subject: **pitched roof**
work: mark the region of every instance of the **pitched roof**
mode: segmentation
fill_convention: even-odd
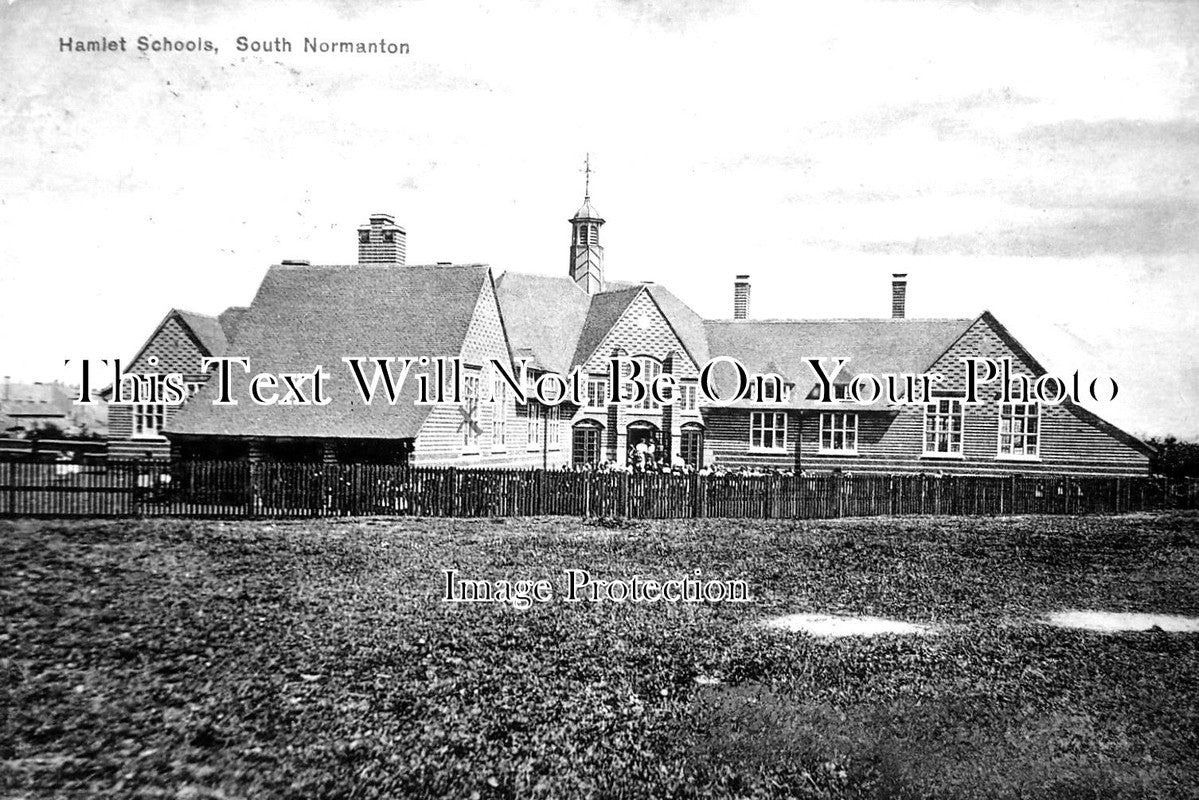
[[[534,367],[563,374],[568,373],[580,333],[592,298],[568,276],[551,276],[506,272],[496,280],[496,290],[513,354],[519,357],[524,350],[531,354]]]
[[[1158,454],[1157,448],[1100,417],[1088,409],[1072,401],[1067,401],[1063,405],[1080,419],[1093,425],[1111,436],[1150,457]]]
[[[1105,420],[1088,409],[1071,400],[1063,402],[1064,407],[1083,421],[1096,427],[1129,446],[1149,456],[1156,455],[1156,448],[1134,435]],[[1046,374],[1047,370],[1014,336],[990,311],[984,311],[978,319],[989,324],[1001,339],[1030,365],[1036,375]]]
[[[190,329],[204,349],[212,356],[224,355],[228,347],[226,334],[219,319],[215,317],[177,309],[175,312]]]
[[[701,368],[709,359],[709,347],[703,319],[680,299],[663,286],[656,284],[646,284],[646,288],[660,308],[694,362]]]
[[[171,319],[178,319],[185,329],[193,338],[198,346],[209,355],[216,356],[223,355],[228,348],[228,341],[218,319],[214,317],[178,309],[171,309],[163,318],[135,355],[127,363],[131,365],[136,364],[146,350]],[[112,387],[108,387],[103,393],[106,397]]]
[[[170,309],[132,358],[126,364],[134,366],[170,320],[177,318],[203,352],[211,356],[220,356],[226,354],[229,344],[228,338],[219,318],[179,309]],[[107,399],[112,396],[113,386],[109,385],[97,394],[102,398]]]
[[[269,269],[252,303],[237,326],[237,355],[249,358],[251,373],[308,372],[319,365],[325,369],[328,406],[262,406],[252,403],[247,392],[248,376],[234,369],[235,406],[212,406],[217,381],[209,381],[192,401],[182,407],[169,426],[169,433],[188,434],[363,438],[414,438],[431,409],[416,405],[416,375],[409,376],[394,407],[378,399],[368,405],[362,402],[342,357],[457,357],[461,352],[470,321],[490,271],[485,265],[431,265],[421,266],[351,265],[347,266],[274,266]]]
[[[239,324],[241,319],[244,315],[248,308],[244,306],[231,306],[220,313],[217,318],[221,328],[224,332],[227,342],[232,344]]]
[[[628,287],[605,291],[593,295],[578,340],[571,363],[573,365],[583,364],[593,354],[604,338],[632,302],[642,291],[640,284]]]
[[[589,358],[621,315],[643,289],[649,293],[676,333],[690,357],[701,366],[708,359],[708,347],[703,320],[674,294],[658,284],[613,281],[606,283],[605,290],[591,297],[568,276],[551,276],[506,272],[496,280],[497,292],[514,353],[523,350],[533,354],[533,366],[563,374]]]
[[[801,401],[816,382],[806,358],[849,358],[841,374],[846,378],[865,373],[919,373],[927,370],[972,323],[970,319],[906,319],[797,320],[710,320],[703,322],[711,357],[727,356],[737,359],[749,372],[776,373],[795,383],[794,400]],[[830,363],[826,368],[830,373],[834,365]]]

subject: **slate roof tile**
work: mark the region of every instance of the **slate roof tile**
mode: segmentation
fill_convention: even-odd
[[[817,382],[807,358],[827,358],[824,368],[829,375],[835,367],[834,358],[849,358],[837,382],[859,374],[918,373],[925,372],[972,323],[971,319],[905,319],[795,320],[709,320],[704,322],[710,355],[736,358],[751,373],[776,372],[795,384],[793,402],[800,402]]]
[[[251,375],[261,372],[307,372],[320,364],[329,381],[325,391],[332,401],[326,406],[262,406],[252,403],[247,392],[249,377],[234,369],[237,406],[215,406],[210,403],[218,387],[213,379],[172,419],[169,433],[245,436],[379,438],[410,438],[415,436],[431,409],[415,405],[416,377],[411,374],[395,406],[377,398],[369,405],[362,402],[343,357],[455,357],[461,353],[466,333],[489,270],[485,265],[375,266],[288,266],[271,267],[238,325],[236,355],[250,359]]]

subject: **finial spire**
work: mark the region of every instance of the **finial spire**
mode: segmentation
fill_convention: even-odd
[[[599,231],[604,221],[592,206],[590,200],[590,177],[593,171],[589,151],[585,156],[584,165],[582,171],[585,176],[585,197],[582,204],[570,220],[572,226],[570,274],[576,284],[590,295],[603,291],[604,287],[603,270],[603,248],[600,244]]]

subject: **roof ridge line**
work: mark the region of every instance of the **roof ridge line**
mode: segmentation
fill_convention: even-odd
[[[491,265],[485,262],[464,262],[462,263],[449,263],[401,264],[370,263],[366,264],[356,263],[332,264],[284,264],[278,263],[270,265],[270,269],[283,269],[290,270],[346,268],[367,269],[386,269],[399,270],[419,268],[463,268],[472,267],[477,268],[484,267],[489,269]]]
[[[184,314],[200,317],[203,317],[215,320],[219,317],[219,314],[206,314],[176,307],[171,310],[177,313]]]
[[[967,317],[903,318],[897,319],[888,317],[872,318],[874,317],[848,318],[843,317],[839,318],[778,318],[756,319],[735,319],[725,318],[703,319],[704,323],[738,324],[736,325],[768,323],[815,323],[838,322],[878,322],[889,323],[912,322],[972,322],[977,318]]]

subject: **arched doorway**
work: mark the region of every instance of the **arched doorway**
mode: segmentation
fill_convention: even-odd
[[[681,461],[686,465],[694,469],[698,470],[703,468],[704,442],[704,430],[701,425],[694,423],[689,423],[682,426],[680,434],[679,453]]]
[[[577,467],[593,466],[601,462],[603,426],[593,421],[583,421],[574,426],[572,433],[572,464]]]
[[[630,424],[627,429],[627,463],[635,469],[641,470],[656,468],[666,461],[659,428],[651,422],[639,421]]]

